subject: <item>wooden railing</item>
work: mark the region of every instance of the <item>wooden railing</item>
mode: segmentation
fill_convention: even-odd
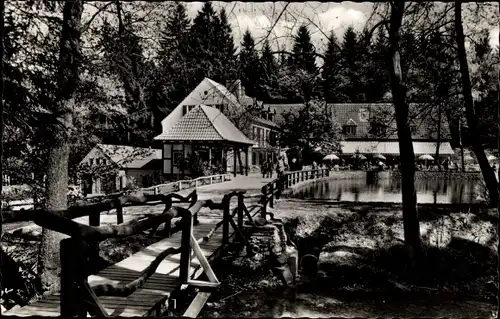
[[[244,233],[245,223],[249,226],[266,224],[253,218],[257,215],[265,220],[268,214],[273,221],[274,215],[265,211],[268,203],[273,207],[274,198],[279,196],[284,189],[300,181],[322,177],[327,174],[327,170],[320,169],[308,171],[288,173],[262,187],[262,194],[247,196],[245,191],[227,193],[219,204],[210,200],[198,200],[196,189],[186,197],[173,193],[166,195],[133,194],[125,195],[104,202],[71,207],[67,210],[58,212],[42,210],[32,211],[31,218],[37,225],[71,236],[62,240],[60,248],[61,260],[61,272],[60,311],[62,316],[86,316],[87,312],[94,316],[108,316],[98,296],[128,296],[141,288],[156,271],[163,259],[170,255],[180,253],[179,278],[179,286],[184,284],[209,290],[219,287],[220,284],[207,259],[200,248],[200,244],[209,241],[220,226],[222,226],[222,246],[230,243],[230,227],[233,227],[236,242],[245,245],[250,256],[259,249],[250,245]],[[99,254],[99,242],[108,238],[121,238],[135,235],[150,229],[149,235],[154,234],[162,223],[165,223],[165,236],[169,236],[176,231],[181,231],[181,242],[179,247],[170,247],[159,253],[146,269],[135,279],[126,284],[118,284],[111,281],[90,286],[88,276],[95,271],[94,266]],[[222,211],[222,219],[202,238],[194,238],[193,226],[198,223],[197,218],[198,213],[202,207]],[[127,222],[123,222],[123,207],[133,205],[160,205],[165,204],[163,213],[156,215],[147,214]],[[190,280],[191,259],[195,257],[198,259],[203,270],[208,277],[208,281]],[[100,213],[114,209],[117,211],[117,225],[100,226]],[[89,215],[89,225],[81,224],[71,219]],[[247,207],[245,199],[260,197],[260,203]],[[173,203],[190,203],[189,208],[177,207]],[[231,213],[231,202],[233,198],[237,198],[237,204]],[[173,229],[171,226],[172,219],[181,217]]]
[[[229,226],[233,228],[238,242],[246,245],[252,251],[242,231],[246,219],[250,225],[254,223],[250,212],[244,204],[245,192],[233,192],[224,196],[222,202],[216,203],[211,200],[199,200],[195,190],[186,197],[177,194],[159,195],[137,194],[126,195],[105,202],[72,207],[65,211],[59,212],[41,210],[33,211],[32,220],[39,226],[65,234],[71,237],[61,241],[60,251],[61,257],[61,316],[86,316],[87,312],[94,316],[108,316],[98,296],[127,296],[140,289],[155,272],[163,259],[170,255],[180,253],[179,286],[185,284],[210,290],[219,286],[219,282],[208,261],[200,248],[200,244],[209,241],[219,227],[223,227],[223,244],[229,244],[230,240]],[[137,278],[126,284],[117,284],[110,281],[91,286],[88,281],[88,277],[93,271],[93,265],[99,253],[99,242],[108,238],[121,238],[135,235],[151,229],[150,235],[154,233],[162,223],[165,223],[165,237],[176,231],[181,231],[181,247],[170,247],[159,254]],[[196,239],[193,234],[193,227],[197,222],[197,214],[202,207],[222,211],[222,220],[213,227],[204,237]],[[160,205],[165,204],[164,213],[157,215],[148,214],[123,223],[122,208],[127,205]],[[195,255],[210,281],[190,280],[190,264]],[[117,209],[117,225],[100,226],[100,212]],[[89,225],[81,224],[71,219],[75,217],[89,216]],[[172,203],[189,202],[189,208],[175,207]],[[180,217],[175,229],[171,228],[171,219]],[[231,214],[231,202],[234,197],[238,203]]]
[[[285,173],[280,177],[268,183],[262,187],[261,192],[262,192],[261,197],[260,203],[262,204],[262,208],[261,213],[263,217],[268,213],[266,211],[268,203],[271,208],[274,208],[274,200],[279,198],[284,190],[292,186],[301,182],[327,177],[330,171],[326,168],[317,169],[296,171],[294,171]]]
[[[178,191],[189,188],[194,188],[199,187],[205,185],[210,185],[216,183],[221,183],[227,181],[231,181],[232,177],[230,173],[222,174],[208,176],[204,176],[193,179],[186,180],[182,180],[169,183],[157,185],[150,187],[141,189],[141,191],[147,193],[158,194],[162,193],[162,189],[167,189],[167,192],[174,191]]]

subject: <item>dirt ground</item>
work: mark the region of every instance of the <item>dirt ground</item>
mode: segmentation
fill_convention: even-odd
[[[451,213],[444,208],[437,211],[430,208],[420,209],[420,224],[425,257],[420,269],[409,274],[405,266],[402,217],[400,207],[387,205],[382,207],[354,204],[329,204],[287,200],[280,200],[274,209],[275,217],[281,219],[286,223],[288,236],[302,249],[314,251],[319,245],[319,272],[315,275],[300,274],[296,292],[286,292],[271,273],[247,274],[240,271],[223,279],[220,291],[213,295],[200,315],[206,317],[246,316],[259,317],[348,317],[497,317],[498,306],[495,297],[497,289],[494,283],[498,282],[498,262],[497,247],[498,243],[496,210],[484,211],[480,214],[461,212]]]

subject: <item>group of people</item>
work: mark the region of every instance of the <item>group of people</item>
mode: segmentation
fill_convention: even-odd
[[[267,159],[261,164],[261,170],[263,178],[272,178],[273,174],[273,163]],[[276,168],[277,176],[279,179],[283,174],[285,170],[285,163],[282,156],[279,156],[276,165],[275,163]]]

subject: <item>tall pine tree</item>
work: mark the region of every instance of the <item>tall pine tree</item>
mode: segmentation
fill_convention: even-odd
[[[325,99],[328,103],[340,103],[345,102],[346,98],[342,96],[341,92],[338,88],[342,85],[342,78],[339,74],[341,60],[340,47],[337,39],[335,35],[332,30],[328,38],[327,46],[326,50],[324,54],[325,57],[322,71],[323,83],[323,95]]]
[[[149,89],[148,94],[149,98],[148,102],[155,114],[155,119],[162,120],[176,106],[183,100],[195,83],[191,83],[193,68],[186,56],[189,52],[188,42],[191,23],[184,5],[179,3],[172,12],[168,15],[164,28],[161,32],[162,36],[158,56],[159,68],[157,68],[157,75],[153,78],[153,82]],[[161,123],[156,123],[155,127],[159,133],[161,129]]]
[[[203,6],[193,21],[189,34],[189,45],[187,57],[195,70],[192,79],[195,85],[202,81],[204,77],[209,77],[217,81],[223,80],[219,76],[222,62],[218,60],[219,55],[218,48],[218,34],[221,27],[220,19],[210,2],[205,2]]]
[[[189,35],[189,49],[188,55],[191,64],[195,65],[196,71],[193,76],[194,82],[198,83],[205,77],[209,77],[216,81],[224,83],[227,80],[234,79],[236,75],[235,60],[236,60],[234,42],[231,29],[224,10],[218,15],[210,2],[206,2],[198,13],[193,22]]]
[[[162,38],[160,41],[160,46],[159,55],[162,62],[167,63],[176,55],[181,53],[185,53],[187,43],[187,38],[191,22],[187,14],[186,8],[182,3],[178,3],[174,10],[167,18],[164,30],[161,31]]]
[[[247,29],[243,37],[241,45],[241,49],[239,55],[239,61],[241,73],[240,78],[242,81],[242,83],[246,90],[246,94],[252,97],[256,97],[259,85],[262,78],[261,73],[262,66],[259,62],[259,57],[257,52],[255,48],[255,42],[249,30]]]
[[[237,56],[235,55],[236,51],[234,43],[234,38],[232,34],[232,30],[230,25],[228,21],[226,12],[224,8],[222,8],[219,17],[219,28],[216,37],[218,43],[218,47],[219,59],[222,62],[221,67],[221,71],[220,78],[225,81],[230,80],[235,80],[237,75]]]
[[[387,73],[387,53],[388,45],[387,36],[385,33],[383,28],[380,28],[374,40],[367,43],[364,49],[366,64],[363,65],[363,69],[365,74],[365,88],[364,90],[366,102],[371,103],[383,102],[384,98],[384,95],[390,91],[389,75]]]
[[[358,37],[352,26],[349,26],[346,31],[343,38],[343,42],[341,48],[341,55],[342,67],[339,74],[343,77],[343,80],[340,89],[342,95],[346,96],[347,100],[346,102],[364,102],[365,100],[363,77],[361,65],[362,61],[362,57],[360,53],[360,44],[358,41]]]
[[[311,36],[309,31],[306,25],[301,25],[298,30],[297,34],[294,38],[294,42],[292,52],[293,54],[291,67],[295,69],[301,69],[313,74],[317,71],[317,67],[315,61],[315,50],[314,46],[311,41]]]

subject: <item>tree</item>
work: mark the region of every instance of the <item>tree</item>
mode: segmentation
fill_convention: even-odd
[[[280,141],[280,145],[293,148],[298,148],[301,154],[310,154],[317,149],[321,149],[324,154],[329,154],[340,150],[341,131],[339,125],[326,102],[316,100],[312,100],[305,103],[304,107],[284,114],[284,121],[281,126],[281,131],[279,137]]]
[[[160,46],[158,54],[160,56],[162,64],[171,62],[177,55],[185,53],[187,43],[187,39],[191,22],[187,14],[185,6],[181,3],[177,3],[175,8],[167,18],[164,29],[161,32],[162,39],[160,41]]]
[[[333,31],[329,34],[326,50],[324,54],[325,58],[322,68],[323,86],[323,93],[325,100],[329,103],[341,103],[347,100],[347,99],[337,87],[345,86],[344,79],[339,74],[341,63],[340,47]]]
[[[235,55],[236,51],[234,43],[234,39],[232,33],[231,27],[228,21],[226,12],[224,8],[222,8],[219,15],[219,26],[218,31],[216,35],[218,42],[217,48],[219,49],[220,58],[222,61],[226,61],[226,63],[235,63]],[[234,72],[233,68],[231,70],[232,65],[228,65],[230,66],[226,66],[226,70]]]
[[[389,65],[392,96],[395,109],[395,113],[401,160],[402,190],[403,214],[404,237],[408,255],[411,261],[412,265],[421,260],[422,252],[419,223],[417,209],[417,202],[415,186],[415,177],[414,152],[410,127],[408,119],[409,107],[406,98],[407,89],[403,80],[403,76],[400,58],[401,38],[401,30],[404,11],[406,2],[397,2],[395,1],[390,3],[389,48],[387,58],[393,61]]]
[[[261,80],[261,66],[259,62],[259,57],[257,52],[255,48],[255,42],[249,30],[247,29],[243,37],[241,45],[241,49],[239,55],[239,61],[241,73],[241,79],[242,83],[246,90],[247,95],[254,97],[257,97],[258,88],[260,84]]]
[[[262,45],[261,51],[260,62],[261,67],[262,71],[262,78],[259,86],[259,90],[256,96],[259,100],[269,101],[271,97],[272,86],[275,86],[276,78],[278,70],[278,63],[275,57],[272,52],[269,42],[265,40]]]
[[[167,16],[167,20],[161,31],[161,38],[158,59],[159,67],[148,92],[148,104],[150,105],[155,117],[155,128],[161,128],[161,120],[183,100],[196,83],[191,80],[193,67],[186,57],[189,53],[189,38],[191,22],[187,15],[186,9],[183,4],[178,3],[174,10]]]
[[[387,57],[388,41],[387,35],[384,29],[379,28],[374,43],[369,48],[369,53],[366,59],[369,62],[364,67],[366,74],[366,83],[364,92],[365,94],[366,102],[373,103],[382,102],[384,98],[384,95],[390,91],[390,80],[387,72],[385,71],[388,69],[386,55]]]
[[[315,60],[315,50],[314,46],[311,41],[311,36],[307,26],[304,24],[299,27],[297,34],[293,39],[294,41],[291,58],[291,67],[295,69],[301,69],[313,74],[317,73],[317,68]]]
[[[342,67],[340,70],[340,76],[343,78],[342,85],[339,89],[342,95],[347,97],[346,102],[364,102],[365,98],[364,78],[362,71],[361,64],[363,57],[361,53],[360,46],[357,35],[352,26],[349,26],[346,30],[341,48],[341,62]]]
[[[46,194],[46,210],[61,211],[67,209],[68,169],[68,165],[70,150],[70,141],[68,137],[71,135],[76,90],[78,86],[79,76],[79,69],[81,22],[83,7],[83,0],[65,1],[63,12],[63,21],[60,42],[59,64],[57,81],[59,101],[54,104],[52,112],[57,120],[49,124],[51,141],[47,165]],[[41,252],[39,264],[42,283],[52,291],[59,288],[60,282],[59,274],[60,268],[59,243],[61,239],[61,234],[44,228],[42,232]]]
[[[197,84],[201,82],[205,77],[209,77],[218,82],[223,82],[224,78],[224,66],[227,61],[220,61],[221,53],[217,51],[220,49],[221,45],[220,33],[222,29],[220,19],[210,2],[205,2],[203,6],[193,21],[189,35],[189,48],[187,56],[194,65],[194,75],[193,82]]]
[[[3,152],[4,130],[4,121],[3,117],[4,109],[3,95],[4,89],[4,42],[5,33],[4,30],[5,2],[1,0],[0,7],[0,133],[1,137],[0,144],[0,175],[1,179],[0,190],[0,194],[2,194],[4,173],[3,166]],[[3,216],[2,212],[3,204],[0,204],[0,241],[3,237]],[[0,283],[0,291],[3,291],[3,288]],[[3,262],[0,258],[0,265],[3,265]],[[0,280],[2,275],[0,273]]]
[[[466,115],[468,125],[471,136],[476,137],[480,136],[478,118],[476,114],[472,93],[472,87],[469,70],[469,65],[467,59],[467,55],[465,47],[465,37],[462,22],[462,1],[455,1],[455,38],[458,49],[458,61],[459,59],[463,95]],[[497,206],[499,201],[498,183],[493,170],[489,163],[485,154],[481,139],[477,138],[472,138],[470,143],[475,154],[480,167],[485,182],[488,189],[490,204],[493,207]]]

